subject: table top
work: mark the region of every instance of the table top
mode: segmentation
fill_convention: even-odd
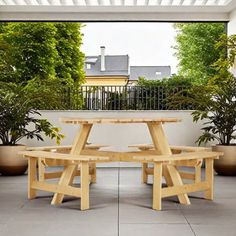
[[[177,118],[171,117],[165,117],[147,118],[104,118],[106,117],[98,118],[90,118],[72,117],[62,117],[64,118],[60,118],[60,120],[62,123],[71,124],[103,124],[114,123],[118,124],[127,123],[156,123],[175,122],[179,122],[182,120]]]

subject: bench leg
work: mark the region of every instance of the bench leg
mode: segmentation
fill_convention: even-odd
[[[206,159],[205,162],[205,181],[209,184],[209,188],[206,192],[205,190],[205,199],[212,200],[213,200],[213,190],[214,174],[213,163],[213,159]]]
[[[36,196],[36,190],[32,188],[31,187],[33,182],[36,181],[37,181],[37,171],[36,167],[37,169],[36,163],[37,165],[37,159],[32,157],[31,156],[28,160],[28,198],[30,199],[34,199]]]
[[[148,181],[148,175],[146,171],[146,170],[148,167],[148,163],[143,163],[142,166],[142,183],[147,183]]]
[[[71,165],[66,166],[64,171],[63,172],[59,181],[59,185],[66,186],[70,185],[73,181],[73,179],[75,175],[77,169],[77,165],[73,164]],[[54,205],[62,203],[64,195],[64,194],[59,193],[55,193],[51,202],[52,205]]]
[[[197,183],[201,182],[201,165],[197,165],[196,167],[195,165],[195,183]]]
[[[161,210],[162,188],[162,163],[154,163],[153,183],[153,204],[152,208],[155,210]]]
[[[172,183],[173,181],[173,186],[183,186],[183,183],[181,177],[179,173],[174,165],[167,165],[167,168],[169,173],[171,177]],[[185,193],[183,194],[179,194],[178,197],[179,201],[181,204],[190,205],[190,201],[187,194]]]
[[[38,175],[39,181],[44,181],[45,179],[45,171],[46,173],[45,169],[45,165],[42,163],[42,159],[40,157],[38,160]]]
[[[89,209],[89,167],[88,162],[82,162],[80,166],[81,166],[81,210],[84,210]]]
[[[91,163],[90,166],[92,167],[91,182],[92,183],[96,183],[97,175],[96,171],[97,173],[96,167],[96,163]]]

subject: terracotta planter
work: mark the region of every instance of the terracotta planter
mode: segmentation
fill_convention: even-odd
[[[26,146],[22,145],[6,146],[0,145],[0,173],[3,175],[20,175],[24,174],[27,168],[27,160],[21,157],[18,153],[20,151],[22,151],[26,149]]]
[[[220,175],[231,176],[236,176],[236,145],[224,146],[226,145],[217,145],[212,147],[213,151],[217,151],[225,153],[223,154],[225,155],[221,156],[219,160],[215,160],[214,163],[214,168],[216,172]]]

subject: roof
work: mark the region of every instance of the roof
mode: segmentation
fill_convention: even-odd
[[[85,64],[89,64],[91,65],[91,69],[87,69],[85,65],[85,68],[86,76],[128,76],[129,74],[129,56],[127,55],[105,55],[105,71],[101,71],[101,56],[87,56],[85,59]]]
[[[138,80],[139,77],[145,77],[145,79],[152,80],[163,79],[161,78],[170,77],[171,75],[171,67],[169,66],[131,66],[130,69],[130,80]]]
[[[226,21],[230,20],[230,14],[236,7],[236,0],[0,0],[0,20],[71,20],[86,21],[90,20],[94,21],[105,20],[114,21],[129,20],[138,21],[142,20],[147,21],[153,20],[154,21],[195,21]]]

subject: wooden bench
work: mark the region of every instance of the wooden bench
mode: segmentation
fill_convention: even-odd
[[[139,156],[133,158],[144,163],[153,163],[154,166],[153,171],[153,209],[157,210],[161,210],[161,200],[162,198],[176,195],[185,194],[193,192],[204,191],[205,193],[205,199],[213,200],[213,188],[214,176],[213,163],[214,159],[218,159],[222,153],[216,152],[199,152],[191,152],[178,154],[168,155]],[[205,169],[205,180],[189,184],[177,185],[174,183],[174,186],[169,186],[162,189],[162,183],[163,165],[166,165],[171,176],[172,171],[171,170],[177,167],[173,164],[177,161],[187,161],[198,160],[200,159],[204,159],[206,164]],[[179,174],[178,176],[173,176],[174,182],[180,182],[175,178],[182,178]]]
[[[195,160],[182,161],[184,160],[178,161],[176,161],[175,165],[177,166],[181,166],[190,167],[194,168],[194,172],[181,171],[180,174],[183,179],[187,179],[194,180],[197,184],[197,182],[201,181],[201,169],[203,161],[194,159]],[[211,149],[209,148],[204,147],[184,146],[170,146],[171,151],[173,154],[177,154],[187,152],[194,152],[211,151]],[[153,175],[153,168],[148,166],[148,163],[144,163],[142,166],[142,181],[143,183],[147,183],[148,179],[148,175]],[[148,151],[154,149],[154,146],[151,144],[139,144],[135,145],[131,145],[128,147],[135,147],[139,149],[141,151]]]
[[[50,179],[59,178],[61,177],[62,171],[46,172],[46,167],[64,166],[66,161],[64,160],[53,159],[49,159],[45,160],[44,158],[39,158],[38,161],[38,166],[39,172],[38,170],[39,179],[42,181],[46,179]],[[58,153],[62,153],[69,154],[72,148],[72,145],[65,145],[63,146],[51,146],[33,147],[29,147],[28,146],[27,151],[44,151]],[[90,163],[89,173],[90,173],[91,182],[94,183],[96,182],[96,164],[94,163]],[[85,150],[99,150],[100,148],[107,147],[107,145],[93,144],[88,144],[85,146]],[[80,169],[78,169],[76,173],[76,176],[80,176]]]
[[[109,157],[98,157],[90,156],[76,155],[61,153],[57,153],[45,151],[25,151],[19,153],[28,159],[28,198],[32,199],[36,197],[36,191],[41,190],[60,194],[73,196],[81,198],[81,210],[89,209],[89,163],[96,163],[96,162],[109,160]],[[49,183],[44,180],[38,179],[37,174],[37,162],[42,159],[47,160],[56,160],[65,162],[65,167],[61,175],[61,180],[57,183],[59,184]],[[75,172],[73,176],[68,175],[71,169],[75,167],[75,165],[80,165],[80,188],[74,187],[72,186],[74,177],[76,174]],[[51,204],[57,204],[53,198]]]

